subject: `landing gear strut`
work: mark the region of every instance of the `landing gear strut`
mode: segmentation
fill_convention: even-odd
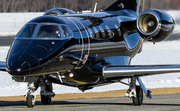
[[[143,99],[143,91],[141,87],[140,86],[136,86],[136,81],[137,77],[132,77],[131,79],[130,86],[126,94],[124,95],[127,97],[132,98],[133,102],[133,104],[137,106],[142,105]]]

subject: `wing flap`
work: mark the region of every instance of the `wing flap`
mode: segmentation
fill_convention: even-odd
[[[6,71],[6,62],[0,62],[0,71]]]
[[[108,66],[104,67],[103,72],[103,76],[106,78],[122,77],[126,77],[141,76],[155,75],[160,74],[171,73],[176,72],[180,72],[180,65],[152,65],[150,66]]]

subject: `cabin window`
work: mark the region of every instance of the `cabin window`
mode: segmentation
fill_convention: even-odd
[[[102,38],[103,38],[107,37],[105,36],[105,32],[101,26],[99,26],[99,27],[101,34]]]
[[[26,24],[18,34],[17,36],[20,37],[25,37],[29,38],[32,37],[33,34],[36,26],[36,24],[27,24],[27,26]]]
[[[93,27],[95,34],[94,32],[94,37],[97,38],[99,38],[99,33],[96,27]]]
[[[106,28],[106,32],[105,32],[107,37],[113,37],[114,36],[113,33],[107,25],[104,27]]]
[[[92,37],[93,37],[93,33],[91,29],[89,28],[86,30],[89,32],[89,36]]]
[[[119,36],[123,35],[121,33],[120,27],[119,29],[118,25],[115,24],[115,28],[117,29],[118,36]]]
[[[45,24],[41,25],[41,27],[38,34],[37,38],[60,38],[61,36],[59,29],[60,28],[56,25],[48,25],[46,24],[44,25]]]
[[[68,37],[72,36],[72,32],[70,28],[67,26],[63,26],[62,24],[62,29],[64,37]]]

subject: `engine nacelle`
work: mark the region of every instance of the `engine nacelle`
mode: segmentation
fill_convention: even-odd
[[[137,21],[137,27],[138,31],[142,38],[150,42],[159,42],[164,40],[168,38],[171,34],[173,32],[175,23],[173,18],[165,12],[157,9],[153,9],[151,10],[147,10],[143,12],[138,16]]]
[[[51,9],[45,12],[44,15],[51,15],[55,16],[58,15],[71,14],[75,14],[75,12],[71,10],[64,8],[53,8],[55,9]]]

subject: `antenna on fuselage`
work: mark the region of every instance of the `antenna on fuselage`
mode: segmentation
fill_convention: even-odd
[[[98,3],[95,3],[94,12],[92,13],[95,13],[96,12]]]

